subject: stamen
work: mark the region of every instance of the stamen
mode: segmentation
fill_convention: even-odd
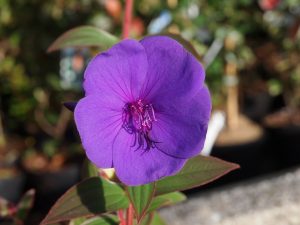
[[[150,132],[152,129],[152,123],[156,121],[155,112],[152,104],[144,104],[141,99],[136,102],[125,104],[122,115],[123,124],[122,127],[130,134],[135,135],[134,140],[132,147],[137,145],[137,149],[149,150],[156,147],[157,142],[153,140],[150,136]]]

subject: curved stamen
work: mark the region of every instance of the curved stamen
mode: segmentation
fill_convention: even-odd
[[[133,103],[127,103],[123,108],[122,119],[123,123],[122,127],[130,134],[135,134],[134,141],[132,147],[137,145],[137,149],[149,150],[156,147],[157,142],[153,140],[150,136],[150,132],[152,129],[152,123],[157,120],[155,116],[154,108],[153,108],[152,104],[144,104],[141,99]]]

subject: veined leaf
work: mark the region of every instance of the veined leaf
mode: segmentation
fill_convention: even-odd
[[[172,205],[183,201],[186,200],[186,196],[182,193],[178,192],[173,192],[171,193],[165,194],[155,197],[152,201],[147,211],[148,213],[153,211],[159,208],[166,206]]]
[[[150,204],[155,193],[155,182],[154,182],[149,184],[138,186],[131,186],[127,187],[127,192],[131,203],[132,203],[138,223],[145,214]]]
[[[167,225],[165,221],[162,219],[158,213],[154,213],[153,216],[151,223],[151,225]]]
[[[168,225],[165,222],[160,216],[157,212],[153,212],[151,213],[146,215],[140,224],[141,225]]]
[[[51,209],[46,217],[41,224],[49,224],[72,219],[80,217],[88,216],[92,216],[121,209],[127,208],[129,204],[128,200],[123,189],[119,186],[103,179],[99,177],[93,177],[85,180],[69,189],[55,204]]]
[[[184,190],[189,189],[203,185],[213,181],[222,176],[235,169],[239,168],[239,165],[232,163],[213,157],[208,157],[199,155],[189,160],[188,161],[180,172],[173,176],[170,176],[158,181],[157,180],[156,195],[160,195],[180,190]]]
[[[51,52],[57,50],[58,50],[69,47],[89,47],[93,46],[100,47],[104,50],[109,48],[113,45],[117,43],[119,40],[118,38],[107,32],[98,28],[91,26],[79,26],[81,27],[74,28],[64,33],[58,38],[54,41],[48,49],[47,52]]]

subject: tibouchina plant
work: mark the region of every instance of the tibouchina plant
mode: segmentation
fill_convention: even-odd
[[[185,199],[184,195],[177,191],[188,189],[202,185],[215,179],[238,167],[238,165],[220,160],[212,157],[199,156],[204,144],[211,110],[211,101],[208,89],[204,84],[205,72],[200,62],[178,42],[167,36],[156,36],[146,37],[139,41],[126,38],[120,41],[115,37],[96,28],[83,26],[72,30],[64,34],[51,46],[50,50],[60,49],[64,47],[99,45],[102,49],[107,48],[91,60],[85,71],[83,85],[85,96],[74,105],[74,118],[87,158],[92,162],[89,166],[90,177],[68,190],[54,205],[41,224],[50,224],[68,220],[72,224],[108,224],[131,225],[135,224],[152,225],[158,225],[165,224],[155,210],[161,207],[176,203]],[[109,176],[105,172],[105,168],[113,168],[114,176]],[[66,104],[71,109],[73,104]]]

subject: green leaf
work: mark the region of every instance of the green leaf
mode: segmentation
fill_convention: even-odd
[[[70,220],[69,225],[80,225],[87,220],[85,217],[81,217],[79,218],[78,218]]]
[[[93,217],[88,219],[83,217],[71,220],[69,224],[70,225],[117,225],[119,224],[119,220],[117,216],[110,214],[103,214],[105,215]]]
[[[118,185],[105,180],[98,177],[93,177],[85,180],[69,189],[55,204],[51,209],[46,217],[41,224],[48,224],[72,219],[80,217],[88,216],[92,216],[121,209],[127,208],[129,204],[128,200],[123,189]]]
[[[154,214],[152,213],[150,214],[146,214],[142,219],[139,225],[150,225],[152,221],[153,217]]]
[[[154,213],[147,214],[144,218],[140,224],[141,225],[167,225],[163,219],[161,218],[157,212],[152,212]]]
[[[25,193],[19,202],[17,206],[17,211],[15,219],[18,221],[24,221],[26,218],[30,210],[33,206],[35,194],[35,190],[34,189],[30,189]]]
[[[126,188],[131,203],[133,206],[138,223],[145,214],[150,204],[155,193],[155,182],[154,182],[149,184],[138,186],[130,186]]]
[[[165,221],[162,219],[158,213],[154,213],[153,216],[151,223],[151,225],[167,225]]]
[[[119,39],[111,34],[98,28],[90,26],[79,26],[81,27],[74,28],[64,33],[58,38],[53,42],[46,52],[50,52],[68,47],[90,47],[94,46],[103,48],[101,49],[103,50],[109,48],[113,45],[117,43]]]
[[[99,172],[97,167],[88,160],[86,159],[83,164],[82,171],[82,177],[84,178],[93,177],[97,177],[99,176]]]
[[[156,195],[159,195],[176,191],[189,189],[203,185],[213,181],[217,179],[231,171],[239,168],[239,165],[233,163],[227,162],[217,158],[213,157],[208,157],[199,155],[189,160],[188,161],[180,172],[173,176],[170,176],[158,181],[156,189]]]
[[[118,217],[114,215],[104,215],[102,216],[94,217],[87,220],[80,225],[118,225],[119,223]]]
[[[174,192],[170,193],[158,196],[153,199],[150,206],[149,207],[147,211],[147,213],[151,212],[159,208],[175,204],[183,201],[186,200],[186,196],[182,193],[178,192]]]

